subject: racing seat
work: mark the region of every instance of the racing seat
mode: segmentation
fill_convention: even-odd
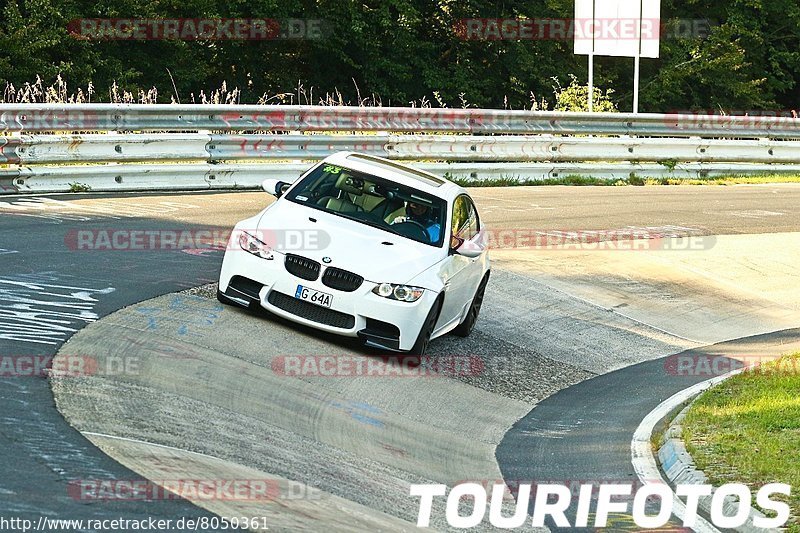
[[[335,184],[335,188],[340,191],[338,197],[326,196],[317,201],[317,205],[335,212],[345,213],[360,212],[364,209],[357,205],[353,199],[362,195],[362,186],[357,179],[343,172]]]
[[[406,216],[406,206],[404,200],[395,199],[387,201],[383,207],[382,217],[385,222],[390,223],[400,216]]]
[[[362,187],[363,194],[353,199],[353,202],[357,205],[361,207],[367,212],[372,212],[384,202],[386,201],[381,190],[374,184],[365,181],[363,188]]]

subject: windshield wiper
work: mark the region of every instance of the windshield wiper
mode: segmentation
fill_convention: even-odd
[[[347,219],[362,223],[369,226],[406,238],[408,238],[417,242],[423,242],[412,238],[397,231],[392,229],[390,225],[382,225],[367,219],[358,218],[347,215],[343,213],[337,213],[339,214]]]

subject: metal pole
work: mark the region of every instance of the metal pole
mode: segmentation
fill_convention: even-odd
[[[634,84],[633,107],[633,113],[636,114],[638,113],[639,94],[639,87],[640,65],[640,57],[637,52],[634,61]]]
[[[588,67],[589,71],[588,78],[588,112],[593,112],[593,95],[594,83],[593,79],[594,59],[594,54],[590,52],[588,62],[589,60]]]
[[[596,15],[596,0],[592,0],[592,19],[591,23],[592,41],[591,49],[589,54],[588,95],[588,111],[593,113],[593,101],[594,81],[594,77],[593,73],[594,69],[594,53],[595,49],[596,21],[595,19]]]
[[[638,114],[639,92],[640,64],[640,57],[642,50],[642,28],[643,6],[643,0],[639,0],[639,4],[640,6],[638,32],[638,45],[636,55],[634,61],[634,84],[633,107],[633,113]]]

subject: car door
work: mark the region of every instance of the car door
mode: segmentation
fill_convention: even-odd
[[[476,207],[470,197],[463,195],[468,205],[468,215],[464,230],[459,237],[476,247],[482,250],[486,249],[487,244],[485,240],[485,235],[481,231],[480,219]],[[464,279],[467,285],[466,289],[469,301],[473,297],[481,280],[483,272],[483,256],[468,259]]]
[[[437,326],[439,328],[447,326],[460,318],[465,305],[471,301],[478,282],[474,279],[480,275],[481,266],[479,258],[473,259],[454,253],[451,249],[441,273],[445,286],[445,294],[443,306]],[[456,238],[464,241],[475,240],[479,238],[479,222],[474,204],[466,194],[462,194],[455,199],[452,213],[450,239]]]

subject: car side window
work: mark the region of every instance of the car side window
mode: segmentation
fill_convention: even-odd
[[[476,208],[473,203],[469,197],[464,197],[466,202],[468,206],[468,217],[467,221],[466,230],[468,235],[465,239],[470,240],[475,237],[478,233],[480,229],[479,225],[479,221]]]
[[[465,195],[461,195],[454,201],[452,223],[453,235],[465,240],[470,240],[479,232],[479,222],[476,209],[469,197]]]
[[[452,222],[452,234],[458,237],[462,237],[461,233],[468,218],[468,209],[464,196],[458,196],[455,200],[453,205]]]

